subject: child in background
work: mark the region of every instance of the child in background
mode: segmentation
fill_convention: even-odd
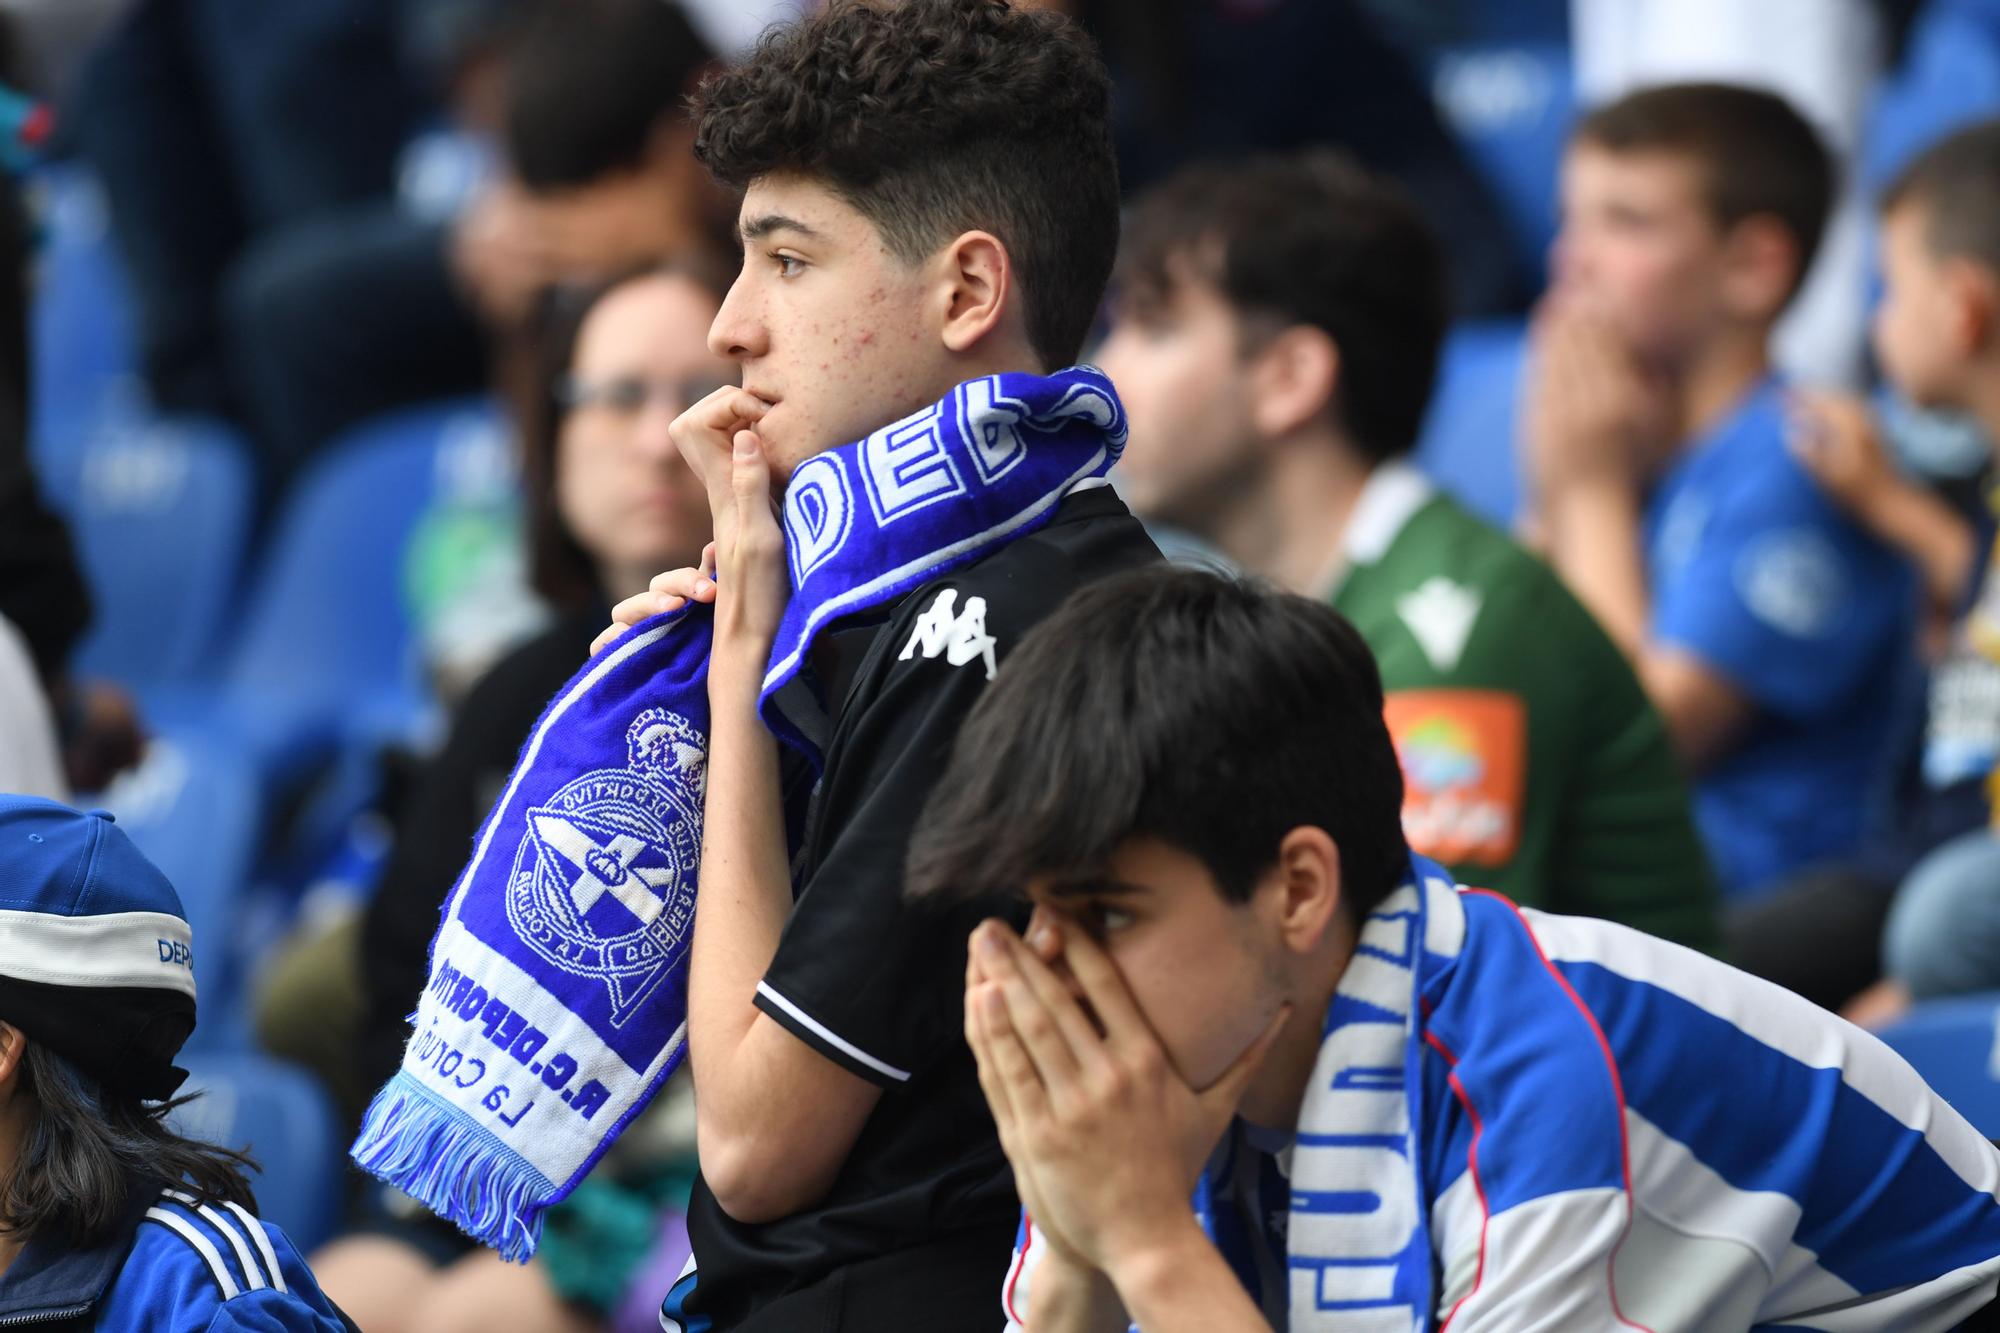
[[[1976,418],[1989,440],[2000,440],[2000,124],[1986,123],[1952,134],[1913,161],[1885,195],[1881,226],[1884,293],[1872,333],[1882,369],[1899,391],[1920,406],[1958,410]],[[1906,552],[1923,573],[1932,606],[1953,611],[1956,621],[1933,675],[1926,776],[1986,775],[1989,793],[2000,746],[2000,583],[1987,560],[1982,585],[1978,534],[1952,507],[1895,471],[1865,404],[1825,394],[1804,399],[1796,437],[1796,451],[1833,499],[1882,540]],[[1871,1021],[1885,1020],[1914,999],[2000,987],[2000,841],[1989,824],[1945,841],[1910,870],[1895,898],[1883,939],[1886,982],[1852,1011]]]
[[[1826,219],[1835,174],[1823,145],[1794,110],[1772,94],[1718,84],[1683,84],[1643,90],[1588,114],[1573,137],[1564,167],[1554,289],[1536,320],[1521,439],[1553,566],[1632,660],[1696,784],[1696,814],[1726,895],[1745,900],[1796,868],[1852,850],[1868,827],[1893,737],[1895,687],[1908,665],[1913,588],[1905,562],[1825,497],[1785,444],[1786,389],[1770,366],[1770,334],[1808,267]]]

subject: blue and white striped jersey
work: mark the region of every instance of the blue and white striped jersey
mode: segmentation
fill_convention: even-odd
[[[1696,953],[1611,923],[1528,911],[1484,890],[1455,891],[1422,862],[1428,923],[1404,959],[1415,960],[1416,1131],[1399,1147],[1310,1133],[1258,1162],[1243,1132],[1219,1149],[1204,1189],[1211,1234],[1274,1323],[1295,1333],[1447,1327],[1457,1333],[1535,1330],[1908,1330],[1948,1330],[1993,1299],[2000,1273],[2000,1154],[1879,1040],[1796,996]],[[1429,1228],[1432,1308],[1414,1312],[1392,1290],[1397,1250],[1413,1233],[1411,1206],[1395,1204],[1414,1185]],[[1394,1003],[1398,963],[1377,950],[1348,969],[1340,995],[1377,1008]],[[1022,1328],[1038,1249],[1026,1223],[1002,1297],[1010,1329]],[[1304,1183],[1307,1154],[1348,1153],[1339,1190]],[[1317,1234],[1344,1237],[1337,1254],[1303,1259],[1295,1230],[1310,1213]]]

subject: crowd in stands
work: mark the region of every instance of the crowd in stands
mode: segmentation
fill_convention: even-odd
[[[1609,919],[1712,955],[1885,1032],[1947,998],[2000,991],[2000,605],[1989,441],[2000,441],[2000,4],[1992,0],[1456,0],[1042,0],[1096,37],[1110,71],[1124,223],[1110,291],[1085,355],[1117,385],[1131,429],[1113,484],[1172,559],[1239,571],[1339,610],[1377,661],[1409,849],[1533,909]],[[711,333],[737,268],[736,200],[699,162],[688,97],[808,0],[138,0],[67,7],[0,1],[0,138],[19,99],[0,217],[0,792],[103,808],[173,883],[193,928],[202,1021],[183,1034],[193,1087],[241,1104],[229,1142],[308,1163],[292,1199],[261,1211],[290,1234],[265,1265],[370,1333],[650,1330],[686,1256],[696,1123],[684,1074],[558,1209],[532,1264],[513,1266],[345,1160],[366,1105],[401,1062],[440,910],[542,709],[585,660],[614,607],[704,556],[710,501],[667,426],[739,373]],[[257,1082],[278,1067],[302,1097],[258,1121]],[[12,1066],[0,1007],[0,1091]]]

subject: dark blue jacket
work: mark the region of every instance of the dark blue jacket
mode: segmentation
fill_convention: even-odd
[[[234,1205],[201,1205],[175,1190],[162,1194],[141,1193],[107,1244],[85,1250],[31,1240],[0,1278],[0,1331],[19,1328],[37,1333],[79,1333],[83,1330],[115,1330],[119,1333],[353,1333],[353,1326],[319,1289],[307,1266],[281,1230]]]

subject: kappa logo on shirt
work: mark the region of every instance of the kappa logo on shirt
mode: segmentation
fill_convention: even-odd
[[[1405,783],[1403,818],[1407,840],[1415,853],[1443,862],[1499,867],[1506,864],[1516,852],[1525,787],[1526,709],[1521,698],[1501,691],[1438,689],[1391,691],[1385,698],[1385,718],[1399,757]]]
[[[925,659],[934,659],[942,653],[950,665],[959,666],[977,659],[983,660],[986,678],[990,681],[996,673],[995,640],[985,629],[986,602],[982,596],[968,597],[962,610],[957,610],[957,590],[945,588],[920,617],[898,660],[907,661],[920,651]]]

